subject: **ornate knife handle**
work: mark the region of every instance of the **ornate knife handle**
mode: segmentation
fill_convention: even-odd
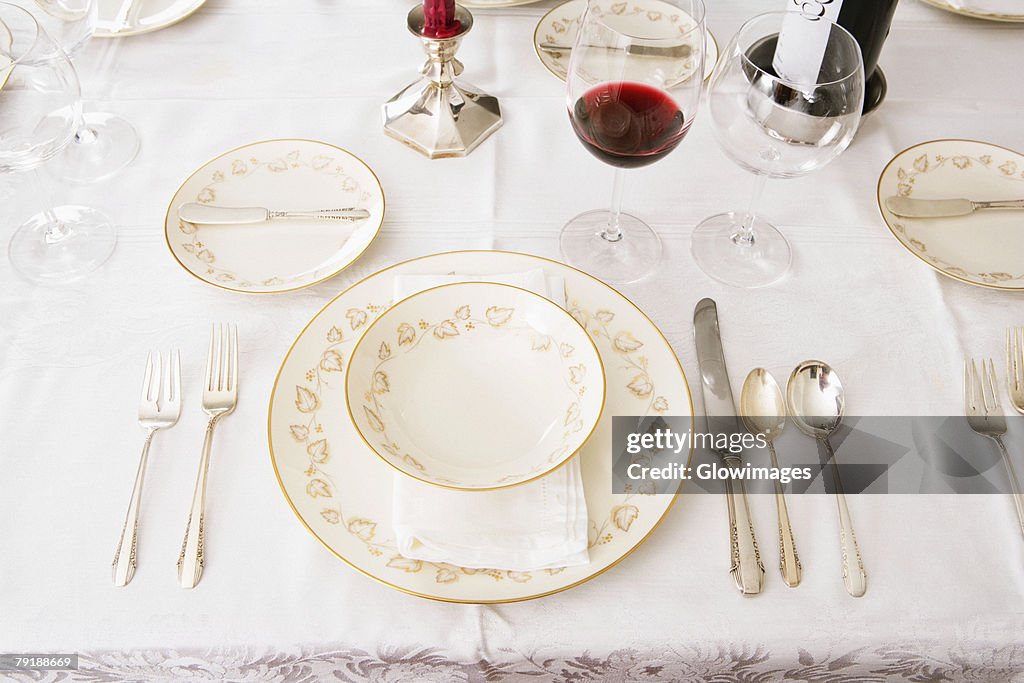
[[[178,578],[181,587],[189,589],[194,588],[201,578],[204,566],[204,514],[207,476],[214,431],[218,417],[212,417],[209,421],[206,431],[200,464],[182,546],[177,565]]]
[[[985,201],[977,201],[973,202],[976,209],[1024,209],[1024,199],[1019,199],[1017,200]]]
[[[366,219],[370,215],[368,211],[363,209],[349,208],[338,208],[336,209],[324,209],[305,211],[268,211],[268,217],[272,219],[310,219],[330,221],[341,221],[352,222]]]
[[[730,571],[734,578],[737,588],[745,595],[755,595],[760,593],[764,583],[765,571],[760,555],[744,486],[741,480],[733,481],[727,477],[726,482],[726,491],[730,516],[730,533],[732,557],[732,565]],[[724,459],[727,465],[736,466],[741,464],[739,458],[728,457]]]

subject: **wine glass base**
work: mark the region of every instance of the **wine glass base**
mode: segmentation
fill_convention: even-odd
[[[606,240],[604,233],[611,218],[611,212],[604,210],[596,210],[580,214],[567,223],[561,232],[560,243],[562,256],[568,264],[611,284],[624,284],[638,281],[648,276],[656,270],[661,259],[662,247],[660,239],[651,227],[635,216],[621,213],[619,217],[621,236],[617,241]]]
[[[138,154],[140,146],[140,138],[132,124],[118,116],[107,113],[90,112],[83,115],[83,124],[78,134],[59,156],[59,161],[51,166],[60,179],[80,183],[89,183],[104,180],[118,173],[130,164]]]
[[[105,215],[89,207],[67,205],[54,208],[50,213],[40,213],[33,216],[16,230],[9,245],[9,258],[15,269],[25,278],[38,284],[59,284],[76,280],[95,270],[109,258],[115,248],[117,235],[114,225]]]
[[[789,271],[792,261],[792,252],[788,241],[776,228],[759,217],[755,217],[753,224],[753,241],[746,245],[733,239],[741,229],[746,212],[729,212],[709,217],[696,226],[691,236],[691,250],[694,260],[704,273],[716,280],[735,287],[754,288],[769,285],[778,281]]]

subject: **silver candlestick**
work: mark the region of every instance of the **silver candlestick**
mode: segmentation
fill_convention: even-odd
[[[394,96],[383,106],[384,126],[386,133],[431,158],[458,157],[466,155],[503,124],[498,99],[456,78],[463,72],[463,64],[454,57],[462,39],[473,26],[473,15],[461,5],[456,5],[456,19],[461,25],[456,34],[446,38],[432,38],[424,35],[424,9],[419,4],[409,12],[407,21],[409,31],[421,40],[428,57],[427,61],[421,70],[422,76]]]

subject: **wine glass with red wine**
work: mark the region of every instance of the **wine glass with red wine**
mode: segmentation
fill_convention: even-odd
[[[572,52],[567,79],[567,106],[572,129],[588,151],[616,169],[611,209],[588,211],[574,218],[563,228],[560,239],[562,254],[569,263],[613,284],[641,280],[658,266],[662,248],[658,235],[641,219],[621,212],[623,169],[638,168],[659,161],[677,147],[692,125],[701,98],[705,55],[705,10],[702,0],[646,0],[642,12],[619,11],[603,2],[588,2]]]

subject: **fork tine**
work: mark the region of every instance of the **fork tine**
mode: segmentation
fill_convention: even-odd
[[[969,360],[965,358],[963,366],[963,376],[964,398],[965,411],[970,415],[973,411],[973,407],[971,399],[969,365]]]
[[[153,365],[152,352],[148,353],[141,398],[142,401],[148,401],[151,389],[151,385]]]
[[[229,375],[228,377],[230,346],[229,325],[221,323],[221,354],[219,360],[219,390],[224,391],[228,389],[228,385]]]
[[[153,377],[153,384],[149,395],[148,400],[155,403],[159,401],[162,383],[162,355],[158,350],[155,354],[155,364],[152,375]]]
[[[204,385],[204,390],[212,390],[213,374],[213,366],[215,358],[216,325],[215,324],[211,326],[211,333],[210,340]]]
[[[984,361],[982,361],[982,374],[981,378],[982,384],[982,395],[985,401],[985,413],[993,413],[999,410],[999,406],[998,381],[995,377],[995,368],[992,364],[992,359],[989,357],[987,370],[985,367]]]
[[[170,400],[175,403],[179,402],[181,394],[180,390],[181,380],[180,355],[180,351],[176,349],[172,351],[172,360],[173,368],[170,392]]]
[[[230,347],[231,351],[230,360],[230,381],[229,390],[233,391],[237,390],[238,347],[237,332],[237,325],[231,325]]]
[[[972,358],[970,361],[970,391],[971,399],[970,403],[972,411],[977,412],[979,405],[979,394],[981,390],[978,372],[977,370],[976,361]]]

